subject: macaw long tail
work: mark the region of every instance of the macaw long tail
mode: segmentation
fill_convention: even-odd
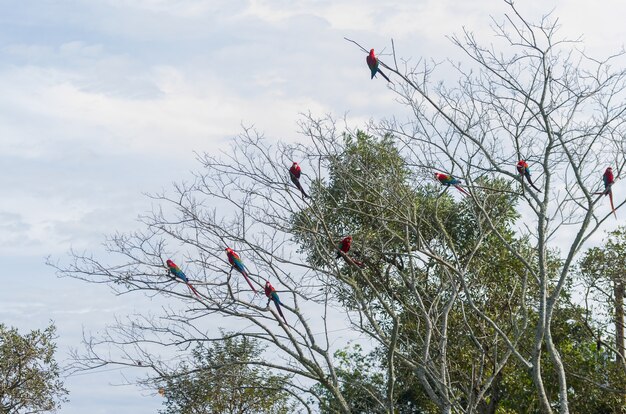
[[[362,268],[365,267],[364,263],[357,260],[353,258],[351,258],[352,260],[357,266]]]
[[[298,188],[302,194],[303,198],[309,198],[309,196],[305,191],[299,182],[298,183]]]
[[[617,218],[613,201],[612,192],[612,191],[608,193],[610,200],[610,202],[613,214],[614,214],[615,218]]]
[[[287,323],[286,319],[282,311],[279,303],[281,302],[274,300],[274,302],[276,306],[278,312],[283,319],[285,323],[286,325]]]
[[[292,175],[291,174],[291,179],[294,184],[299,190],[302,193],[303,197],[307,198],[309,197],[304,190],[299,180],[299,179]]]
[[[201,297],[198,291],[188,282],[186,283],[187,285],[194,294],[199,298],[201,298]]]
[[[377,69],[377,72],[387,80],[387,82],[390,82],[391,83],[390,79],[379,69]]]
[[[526,178],[531,187],[537,191],[537,192],[541,193],[541,192],[534,184],[531,179],[530,175],[528,174],[526,174]]]
[[[241,272],[247,282],[252,290],[256,293],[257,293],[257,291],[254,287],[249,278],[247,274],[248,273],[244,271],[242,272]]]
[[[353,264],[357,266],[358,267],[365,267],[363,263],[351,257],[346,254],[344,257],[344,260],[349,264]]]
[[[456,188],[460,191],[467,196],[470,196],[470,194],[461,187],[458,185],[454,185],[455,189]]]

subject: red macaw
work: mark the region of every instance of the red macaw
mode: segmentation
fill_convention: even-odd
[[[301,168],[298,164],[297,162],[293,162],[293,164],[289,170],[289,172],[291,180],[300,191],[302,193],[302,197],[304,198],[308,198],[309,197],[305,192],[299,180],[301,175]]]
[[[340,258],[342,256],[341,253],[342,252],[347,256],[349,257],[351,261],[355,264],[360,267],[363,267],[364,265],[362,262],[358,261],[351,257],[347,254],[350,249],[352,241],[352,236],[348,236],[341,240],[341,241],[338,247],[339,251],[338,250],[336,258]]]
[[[469,197],[469,193],[462,188],[460,186],[461,181],[458,179],[456,179],[450,175],[445,174],[441,173],[435,173],[435,177],[439,182],[447,187],[451,186],[452,185],[465,195]]]
[[[190,289],[194,294],[200,298],[201,297],[197,291],[190,283],[188,279],[184,273],[172,260],[168,259],[166,262],[167,265],[170,273],[174,276],[177,277],[183,281]]]
[[[610,168],[609,166],[605,171],[603,175],[604,191],[595,193],[593,194],[608,195],[609,197],[612,211],[616,218],[617,218],[613,201],[612,186],[615,181],[611,166]]]
[[[379,61],[375,55],[374,49],[371,49],[368,56],[366,57],[366,61],[369,68],[370,68],[371,74],[371,80],[378,73],[382,76],[388,81],[386,82],[391,82],[389,78],[379,69]]]
[[[530,186],[538,192],[541,193],[541,192],[533,183],[531,179],[531,175],[528,163],[524,160],[520,160],[517,164],[516,167],[519,174],[526,178]]]
[[[280,305],[282,305],[282,303],[279,298],[279,297],[275,289],[270,283],[271,282],[267,281],[266,282],[264,290],[265,294],[268,298],[268,307],[270,301],[273,301],[276,307],[278,312],[285,322],[286,325],[287,323],[286,319],[281,309]]]
[[[352,241],[352,236],[348,236],[341,240],[341,241],[338,248],[342,252],[346,254],[347,254],[350,249]],[[336,258],[340,258],[342,256],[340,252],[338,252]]]
[[[234,268],[242,274],[252,290],[257,294],[257,291],[251,282],[249,278],[247,270],[245,266],[236,252],[228,246],[225,250],[227,254],[228,260],[232,267]]]

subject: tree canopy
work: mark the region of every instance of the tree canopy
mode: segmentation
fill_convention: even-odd
[[[35,330],[23,335],[15,328],[9,328],[0,323],[0,408],[3,413],[37,413],[55,411],[65,399],[67,392],[60,377],[60,369],[54,357],[56,346],[54,341],[55,337],[55,328],[52,324],[44,330]]]
[[[197,414],[222,413],[227,414],[250,413],[287,414],[292,412],[293,408],[289,401],[290,396],[284,389],[284,384],[289,380],[289,376],[272,374],[271,370],[263,368],[260,355],[262,350],[258,341],[245,337],[241,338],[226,335],[222,342],[213,342],[207,346],[199,345],[193,350],[190,365],[184,362],[175,370],[162,376],[159,380],[166,399],[165,408],[159,412],[166,414]]]

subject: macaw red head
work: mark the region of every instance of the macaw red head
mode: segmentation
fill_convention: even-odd
[[[174,267],[175,265],[173,261],[169,259],[166,262],[167,266],[170,267]]]
[[[434,174],[436,179],[442,181],[440,180],[444,180],[448,177],[445,174],[441,173],[436,173]]]
[[[605,170],[608,172],[612,172],[612,167],[609,167]]]
[[[228,254],[230,253],[231,254],[235,252],[229,247],[228,246],[225,250],[227,253]]]
[[[269,280],[266,280],[265,289],[271,289],[272,285],[270,284]]]
[[[298,165],[298,163],[297,162],[293,162],[293,165],[291,166],[297,167]]]
[[[375,58],[375,54],[374,49],[371,49],[369,53],[369,56],[373,58]]]

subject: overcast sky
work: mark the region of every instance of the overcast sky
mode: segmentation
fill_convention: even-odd
[[[4,195],[0,201],[0,254],[5,272],[0,297],[0,322],[25,330],[44,327],[50,319],[58,325],[59,360],[66,360],[69,347],[79,345],[82,329],[97,331],[117,315],[124,316],[150,301],[136,296],[115,297],[107,288],[55,277],[53,270],[43,265],[46,255],[61,259],[70,247],[99,252],[105,234],[134,228],[136,215],[151,208],[143,193],[159,191],[185,178],[195,166],[193,151],[216,152],[241,131],[241,124],[252,125],[273,139],[302,140],[297,131],[298,113],[347,115],[353,126],[397,113],[399,106],[382,80],[370,80],[363,53],[342,38],[348,36],[369,47],[388,50],[393,37],[399,54],[405,57],[454,57],[456,53],[445,36],[467,26],[488,40],[489,14],[499,19],[507,8],[498,0],[313,1],[197,0],[0,0],[0,186]],[[602,57],[623,46],[626,3],[620,1],[520,0],[520,11],[532,19],[555,8],[564,34],[574,38],[582,35],[589,53]],[[100,413],[154,413],[162,400],[156,395],[130,387],[111,387],[108,383],[124,381],[121,373],[132,377],[133,372],[116,370],[68,378],[71,401],[60,412],[67,414]]]

